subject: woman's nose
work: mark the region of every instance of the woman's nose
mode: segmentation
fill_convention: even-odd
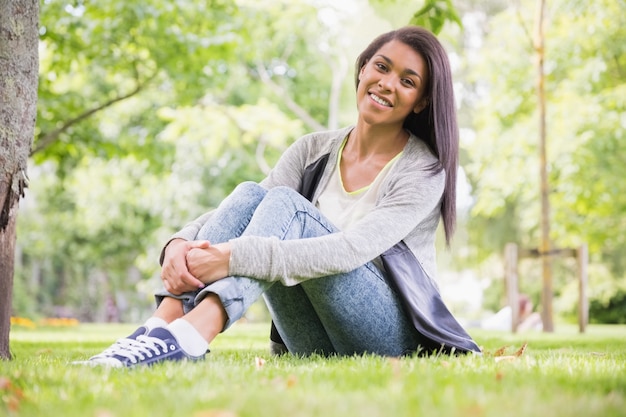
[[[393,87],[393,83],[392,76],[388,75],[384,75],[379,79],[378,86],[383,90],[387,91],[391,91]]]

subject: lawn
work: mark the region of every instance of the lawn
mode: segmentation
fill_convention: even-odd
[[[504,417],[527,416],[626,416],[626,326],[590,326],[582,336],[573,327],[559,326],[554,334],[531,333],[516,335],[498,332],[470,331],[485,352],[484,356],[385,358],[376,357],[320,358],[269,357],[267,347],[268,324],[238,324],[214,342],[207,360],[201,363],[169,363],[141,369],[109,369],[84,367],[68,364],[73,360],[82,359],[98,352],[114,340],[131,332],[135,327],[124,325],[81,325],[77,327],[27,329],[14,326],[10,335],[14,361],[0,361],[0,416],[83,416],[103,417],[132,416],[253,417],[274,416],[426,416],[467,417],[490,416]],[[526,342],[528,346],[520,357],[514,355]],[[497,350],[508,345],[503,357]]]

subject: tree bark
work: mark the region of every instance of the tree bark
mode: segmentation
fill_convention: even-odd
[[[18,203],[27,185],[26,168],[34,134],[37,106],[38,70],[38,38],[39,4],[37,0],[0,0],[0,188],[0,359],[10,359],[9,337],[15,255],[16,225]]]

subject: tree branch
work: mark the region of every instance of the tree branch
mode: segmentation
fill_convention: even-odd
[[[267,162],[264,155],[267,144],[264,135],[259,136],[255,152],[255,159],[259,167],[264,175],[268,175],[271,169],[271,167]],[[216,106],[217,110],[221,112],[236,128],[239,132],[240,136],[244,136],[245,130],[232,114],[225,108],[221,106]]]
[[[129,93],[121,96],[118,96],[96,107],[84,112],[78,116],[67,121],[60,127],[40,137],[30,153],[31,156],[47,148],[59,138],[61,134],[68,130],[72,126],[88,118],[94,114],[116,103],[132,97],[141,91],[152,79],[156,77],[156,72],[143,83],[138,83],[135,89]]]
[[[530,46],[531,51],[535,51],[535,44],[534,39],[524,21],[521,12],[521,7],[519,3],[520,2],[516,2],[516,14],[520,25],[525,34]]]
[[[326,127],[313,118],[306,110],[301,107],[292,99],[284,88],[273,81],[267,71],[265,67],[261,61],[257,61],[256,66],[257,70],[262,81],[273,89],[277,93],[281,95],[281,97],[285,102],[286,106],[300,118],[307,125],[314,130],[325,130]]]

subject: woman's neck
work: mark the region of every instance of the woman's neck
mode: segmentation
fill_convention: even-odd
[[[386,156],[390,155],[392,157],[404,149],[410,135],[401,127],[391,129],[387,126],[373,126],[362,123],[358,123],[350,133],[348,140],[344,148],[344,154],[349,153],[353,158],[360,159],[367,159],[376,156]]]
[[[340,162],[340,170],[343,186],[346,191],[351,192],[370,185],[385,166],[404,149],[409,137],[408,133],[402,129],[387,129],[363,128],[358,125],[350,133],[342,151]]]

